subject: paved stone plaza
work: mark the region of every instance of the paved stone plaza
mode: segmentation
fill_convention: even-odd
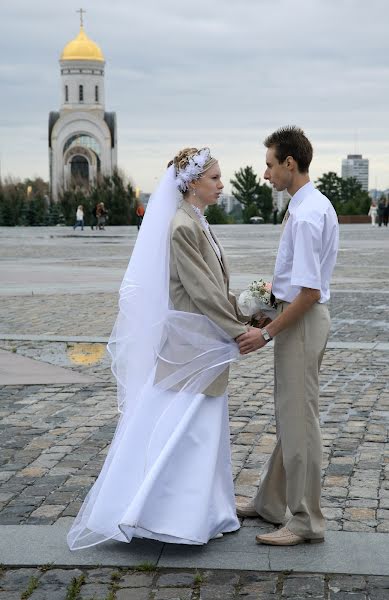
[[[331,306],[332,332],[323,364],[321,382],[321,418],[325,452],[323,466],[323,503],[329,530],[326,543],[315,548],[270,549],[254,545],[255,532],[273,529],[261,520],[245,519],[239,533],[216,540],[202,550],[151,543],[117,544],[89,553],[69,553],[63,540],[69,524],[98,473],[117,422],[115,388],[105,347],[117,310],[117,291],[136,237],[136,228],[109,228],[104,232],[87,231],[74,233],[71,228],[0,229],[0,389],[0,562],[5,565],[0,584],[0,600],[18,598],[36,579],[37,589],[24,597],[59,599],[78,581],[82,593],[69,598],[166,599],[292,598],[389,599],[389,392],[388,377],[389,347],[389,231],[364,225],[341,226],[341,247],[333,282]],[[272,396],[272,345],[233,366],[230,387],[230,412],[232,455],[237,496],[251,497],[258,484],[260,473],[276,439]],[[214,226],[230,258],[233,291],[240,291],[255,277],[271,278],[280,230],[279,226],[236,226]],[[125,571],[143,562],[143,571]],[[52,568],[41,566],[54,561]]]

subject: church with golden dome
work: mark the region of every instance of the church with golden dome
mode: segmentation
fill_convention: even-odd
[[[99,176],[110,176],[117,167],[117,138],[116,113],[105,111],[104,74],[105,60],[101,49],[85,32],[83,22],[83,10],[80,10],[80,30],[77,36],[64,47],[60,60],[62,100],[60,110],[49,114],[49,144],[50,187],[52,200],[57,201],[63,192],[75,185],[87,189],[96,182]]]

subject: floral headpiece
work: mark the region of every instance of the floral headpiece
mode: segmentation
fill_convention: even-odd
[[[188,163],[185,168],[181,169],[177,172],[176,179],[176,184],[180,192],[184,193],[188,190],[188,186],[189,182],[199,179],[204,170],[204,166],[211,159],[210,150],[207,148],[203,148],[196,154],[189,158]]]

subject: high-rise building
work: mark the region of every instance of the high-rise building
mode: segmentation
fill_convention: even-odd
[[[99,46],[87,36],[84,30],[81,11],[81,26],[78,35],[64,47],[60,60],[62,96],[61,110],[49,114],[49,151],[51,196],[55,200],[74,183],[86,189],[95,183],[99,175],[111,176],[117,165],[117,146],[116,115],[112,112],[105,112],[104,85],[104,57]]]
[[[277,191],[274,186],[272,189],[273,209],[276,208],[280,214],[284,209],[285,209],[290,199],[290,196],[286,189],[282,191]]]
[[[224,194],[223,194],[218,198],[218,203],[225,211],[228,214],[233,210],[235,206],[237,206],[241,205],[239,201],[232,195]]]
[[[345,179],[353,177],[360,183],[365,191],[368,191],[369,165],[369,160],[363,157],[359,154],[349,154],[346,159],[342,159],[342,164],[341,177]]]

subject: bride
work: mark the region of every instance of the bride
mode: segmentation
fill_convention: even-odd
[[[120,417],[114,437],[100,475],[87,496],[67,536],[70,549],[80,549],[111,539],[128,542],[137,537],[182,544],[206,544],[210,539],[238,529],[230,457],[228,409],[226,392],[229,363],[237,359],[239,351],[235,340],[247,330],[236,314],[235,299],[229,292],[229,272],[223,249],[204,217],[205,207],[216,203],[223,187],[219,165],[208,149],[185,148],[174,158],[150,200],[120,291],[119,312],[108,346],[112,359],[112,368],[117,380]]]

